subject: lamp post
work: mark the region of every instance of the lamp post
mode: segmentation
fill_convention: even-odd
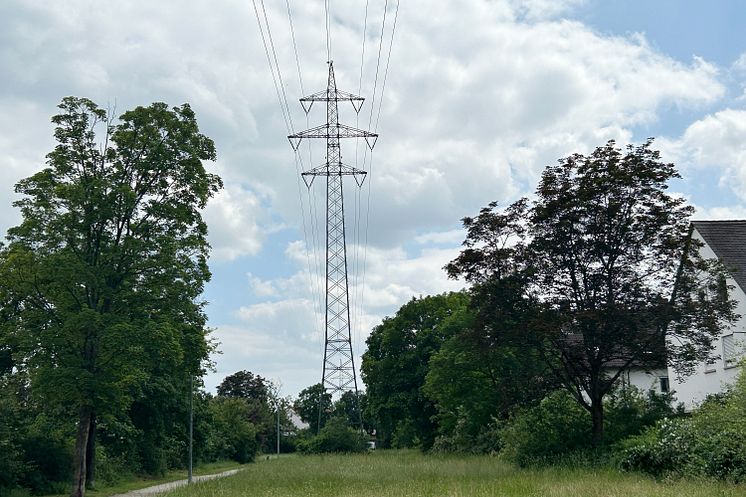
[[[277,454],[279,457],[280,451],[280,408],[279,403],[276,399],[277,420]]]
[[[193,480],[193,389],[194,375],[190,375],[190,380],[189,405],[189,428],[188,467],[188,484],[192,484]]]

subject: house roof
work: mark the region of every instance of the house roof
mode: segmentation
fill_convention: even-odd
[[[719,259],[723,262],[740,288],[746,293],[746,220],[732,220],[724,221],[719,220],[715,221],[691,221],[694,227]]]

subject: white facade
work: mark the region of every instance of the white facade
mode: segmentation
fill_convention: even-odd
[[[687,412],[693,409],[709,395],[721,392],[727,384],[733,383],[739,372],[739,362],[746,350],[746,294],[733,278],[728,278],[727,283],[730,288],[729,297],[737,302],[736,313],[742,317],[731,327],[723,332],[718,340],[714,342],[713,356],[719,356],[712,364],[698,364],[694,374],[681,380],[676,378],[676,373],[669,367],[668,373],[671,389],[675,394],[677,401],[683,403]],[[695,228],[692,237],[705,243],[700,252],[704,258],[717,258],[716,254],[700,235]]]
[[[642,392],[646,392],[652,390],[658,393],[666,393],[669,389],[669,378],[667,369],[664,368],[647,370],[638,368],[632,368],[622,373],[620,379],[622,386],[634,386]]]

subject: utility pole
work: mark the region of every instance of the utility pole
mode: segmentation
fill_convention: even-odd
[[[371,151],[379,135],[338,123],[338,101],[349,101],[356,112],[360,112],[365,98],[337,89],[332,61],[328,61],[328,80],[326,89],[299,99],[307,115],[314,102],[326,102],[327,123],[289,136],[289,140],[296,153],[303,138],[326,139],[326,160],[324,164],[301,173],[305,184],[309,189],[317,176],[326,176],[326,284],[325,307],[325,348],[322,366],[322,397],[325,391],[338,392],[354,391],[359,412],[357,381],[351,342],[349,301],[344,212],[343,176],[353,176],[358,187],[362,186],[367,172],[342,163],[340,144],[341,138],[364,138]],[[319,427],[321,422],[321,400],[320,398]]]

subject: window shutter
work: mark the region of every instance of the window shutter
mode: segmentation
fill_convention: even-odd
[[[723,356],[724,364],[727,367],[735,365],[736,361],[736,353],[734,339],[734,335],[730,334],[722,337],[723,352]]]

